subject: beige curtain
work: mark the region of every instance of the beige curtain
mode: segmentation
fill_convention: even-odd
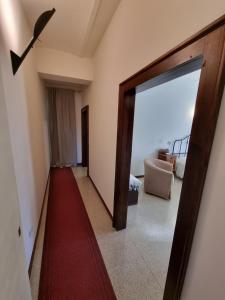
[[[49,88],[48,91],[48,100],[49,122],[49,129],[51,152],[51,166],[61,167],[64,166],[72,166],[77,164],[76,131],[75,103],[75,95],[74,91],[65,89]]]

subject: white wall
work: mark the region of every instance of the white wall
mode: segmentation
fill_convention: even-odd
[[[176,0],[166,2],[162,0],[156,1],[142,0],[140,6],[140,1],[134,0],[122,0],[94,56],[94,80],[88,89],[84,94],[85,98],[84,103],[90,103],[90,174],[111,212],[113,211],[114,182],[115,174],[116,145],[117,123],[118,93],[119,83],[126,79],[140,69],[204,27],[224,13],[224,0],[206,1],[205,0],[181,2]],[[204,7],[204,13],[202,13],[202,7]]]
[[[25,255],[23,241],[18,235],[18,229],[21,223],[19,209],[17,193],[17,188],[11,147],[8,121],[5,101],[5,97],[2,84],[1,73],[0,74],[0,154],[0,203],[1,207],[0,212],[0,299],[14,300],[17,299],[31,300],[29,281],[25,263]],[[0,63],[2,63],[1,58]]]
[[[81,58],[69,53],[52,49],[36,47],[35,50],[37,69],[39,73],[43,74],[43,76],[51,76],[51,75],[65,78],[73,80],[74,79],[84,81],[93,81],[93,69],[92,60],[89,58]]]
[[[114,184],[115,172],[118,95],[118,89],[119,83],[193,34],[225,13],[224,0],[200,0],[180,1],[176,0],[168,1],[159,0],[155,1],[144,0],[140,1],[136,0],[122,0],[94,56],[94,81],[84,94],[85,98],[84,103],[89,104],[90,108],[90,174],[111,212],[113,211]],[[225,276],[223,264],[224,260],[224,244],[221,250],[216,248],[221,242],[216,243],[215,249],[208,249],[209,243],[214,242],[214,238],[210,233],[207,243],[199,234],[194,242],[193,251],[199,258],[204,250],[204,257],[208,256],[211,261],[204,261],[205,268],[201,259],[198,266],[195,263],[194,255],[190,261],[189,275],[186,280],[183,299],[194,300],[205,299],[197,296],[200,291],[206,295],[217,294],[217,273],[222,274],[221,281]],[[200,232],[206,236],[215,227],[215,223],[220,222],[224,228],[224,220],[219,221],[214,214],[210,219],[200,213],[199,222],[207,223],[207,227],[201,228]],[[225,192],[224,185],[220,181],[214,183],[222,196]],[[221,206],[225,203],[219,204],[219,198],[215,204],[214,210],[221,211]],[[212,267],[213,259],[213,253],[220,264]],[[211,178],[218,172],[216,164],[210,172],[212,172]],[[208,269],[210,265],[211,270],[202,274],[204,268]],[[224,142],[224,137],[221,133],[220,143]],[[217,238],[221,240],[223,235],[216,234]],[[211,281],[211,284],[205,285],[206,280],[203,278],[207,278],[207,282]],[[206,190],[210,184],[207,180]],[[223,299],[224,295],[216,299]],[[224,118],[221,121],[224,127]],[[206,192],[205,197],[209,197]]]
[[[37,74],[34,63],[32,50],[26,58],[23,64],[15,76],[13,76],[9,50],[11,49],[20,54],[23,52],[24,48],[30,40],[32,34],[28,26],[20,4],[17,0],[0,0],[0,12],[1,46],[0,57],[1,61],[0,70],[2,74],[6,103],[12,147],[20,210],[21,216],[23,237],[25,249],[27,268],[29,264],[32,251],[43,198],[49,169],[49,160],[47,123],[45,109],[45,94],[43,85]]]
[[[157,157],[158,150],[161,148],[167,148],[172,151],[173,142],[177,139],[182,138],[190,134],[199,81],[200,75],[200,70],[183,76],[163,84],[144,91],[136,95],[134,121],[132,150],[131,171],[133,175],[144,175],[144,159],[150,157]]]
[[[224,236],[225,220],[224,216],[225,206],[224,196],[225,192],[224,180],[225,176],[225,135],[224,131],[225,121],[225,89],[221,107],[212,151],[204,190],[193,245],[187,274],[183,292],[182,300],[196,300],[200,299],[209,300],[216,299],[220,300],[224,299],[225,291],[225,240]]]

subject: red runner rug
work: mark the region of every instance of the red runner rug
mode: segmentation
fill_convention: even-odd
[[[70,168],[55,168],[51,170],[50,179],[50,185],[45,234],[40,282],[39,291],[39,300],[103,300],[115,300],[116,298],[108,275],[90,222],[86,211],[74,176]]]

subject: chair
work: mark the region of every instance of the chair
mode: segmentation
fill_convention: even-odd
[[[147,193],[155,195],[165,199],[170,199],[171,193],[171,188],[173,180],[173,164],[172,164],[168,162],[157,159],[145,159],[144,164],[145,171],[144,178],[144,191]]]

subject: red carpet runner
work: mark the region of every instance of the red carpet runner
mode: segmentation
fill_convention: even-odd
[[[115,300],[116,298],[109,278],[92,228],[74,177],[70,168],[64,168],[62,169],[56,168],[51,170],[49,198],[46,224],[45,235],[39,291],[39,300],[103,300]]]

